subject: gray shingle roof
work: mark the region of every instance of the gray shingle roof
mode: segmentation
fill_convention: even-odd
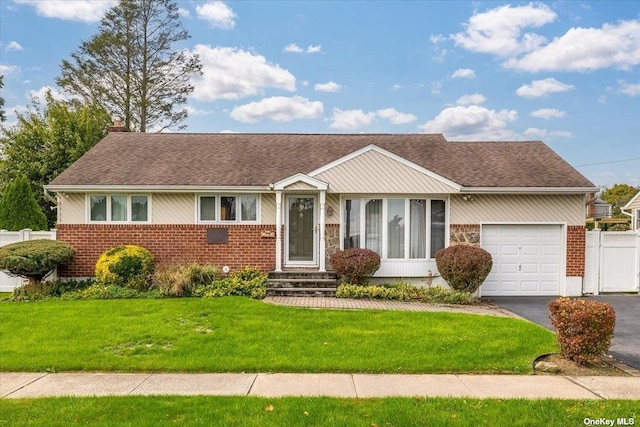
[[[449,142],[440,134],[239,134],[137,133],[115,132],[109,134],[93,148],[55,179],[51,186],[100,185],[110,186],[127,185],[189,186],[261,186],[273,183],[298,173],[308,173],[368,145],[373,144],[466,187],[595,187],[592,183],[540,141],[498,142]]]

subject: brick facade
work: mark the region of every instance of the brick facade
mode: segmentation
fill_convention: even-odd
[[[264,271],[269,271],[275,269],[275,225],[230,225],[226,226],[194,225],[159,225],[91,224],[59,224],[57,230],[57,239],[68,243],[76,249],[76,255],[70,264],[59,268],[58,274],[63,277],[89,277],[94,275],[94,266],[101,253],[115,246],[125,244],[133,244],[145,247],[154,255],[157,264],[196,262],[204,263],[208,262],[220,266],[228,265],[232,270],[250,266],[256,267]],[[207,232],[208,228],[228,228],[228,244],[207,244]]]
[[[569,277],[584,277],[585,267],[586,245],[586,228],[583,226],[567,226],[567,252],[566,275]]]

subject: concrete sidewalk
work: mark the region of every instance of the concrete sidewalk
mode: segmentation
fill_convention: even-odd
[[[507,399],[514,398],[536,399],[545,398],[572,399],[640,399],[640,379],[636,377],[574,377],[552,376],[486,375],[408,375],[362,374],[197,374],[131,373],[0,373],[0,398],[30,398],[60,396],[156,395],[224,395],[274,397],[289,396],[326,396],[356,398],[367,398],[393,396],[434,396]]]

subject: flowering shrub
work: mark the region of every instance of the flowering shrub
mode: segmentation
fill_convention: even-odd
[[[479,247],[467,245],[457,245],[442,249],[436,253],[435,257],[438,270],[444,279],[454,290],[472,293],[476,291],[484,281],[490,272],[492,267],[492,257],[490,253]]]
[[[113,248],[103,253],[99,258],[96,264],[95,273],[96,279],[104,284],[128,287],[140,291],[148,290],[151,285],[151,279],[154,272],[155,264],[154,258],[148,250],[142,247],[133,245],[121,245]]]
[[[615,326],[615,311],[609,303],[581,299],[559,298],[550,302],[549,306],[551,323],[556,329],[556,336],[558,344],[564,357],[580,364],[598,362],[603,354],[609,349]]]
[[[331,257],[331,263],[335,272],[340,276],[343,282],[354,284],[363,285],[368,283],[369,279],[380,268],[380,258],[377,253],[368,249],[351,248],[335,252]]]

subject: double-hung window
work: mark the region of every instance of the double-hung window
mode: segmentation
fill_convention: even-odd
[[[446,236],[446,209],[444,200],[439,200],[403,198],[370,199],[358,198],[344,200],[343,207],[344,238],[343,243],[344,248],[364,248],[374,250],[384,259],[397,260],[424,259],[433,258],[438,250],[444,248]]]
[[[90,222],[116,222],[120,223],[133,222],[149,222],[149,195],[107,194],[89,195],[89,218]]]
[[[258,195],[250,194],[245,195],[206,195],[198,196],[198,222],[204,223],[215,222],[256,222],[258,219]]]

